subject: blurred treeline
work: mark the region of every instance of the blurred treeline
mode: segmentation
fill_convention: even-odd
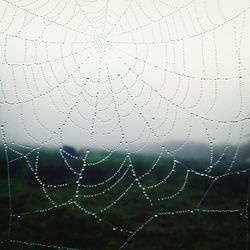
[[[76,182],[83,165],[86,151],[77,151],[73,148],[66,146],[61,152],[55,148],[44,148],[30,153],[30,149],[14,148],[14,152],[8,149],[8,157],[10,176],[10,185],[12,209],[12,223],[11,238],[16,240],[83,249],[100,250],[111,249],[118,249],[131,234],[125,230],[133,232],[153,215],[168,212],[178,213],[171,215],[159,216],[152,221],[129,242],[125,249],[146,250],[156,249],[183,250],[217,250],[226,249],[245,250],[249,238],[247,213],[248,193],[248,163],[243,161],[237,161],[230,167],[233,158],[224,157],[212,170],[208,170],[209,161],[205,159],[182,158],[179,162],[174,163],[174,159],[166,156],[157,161],[158,155],[141,154],[131,155],[135,177],[123,152],[116,152],[106,159],[107,153],[95,150],[91,150],[86,160],[87,165],[80,183],[79,195],[76,196]],[[0,249],[44,249],[44,247],[8,243],[7,238],[9,222],[9,201],[6,154],[2,145],[0,151],[1,158],[0,163],[0,241],[4,241]],[[43,183],[51,186],[44,189],[54,204],[48,200],[42,186],[35,177],[35,172]],[[143,193],[142,186],[154,204],[151,206]],[[215,181],[206,175],[213,176],[224,176]],[[187,168],[196,172],[190,172],[186,182]],[[134,178],[140,177],[141,188]],[[16,152],[23,152],[27,157],[22,157]],[[67,183],[67,186],[52,186],[59,185]],[[169,173],[172,174],[165,180]]]

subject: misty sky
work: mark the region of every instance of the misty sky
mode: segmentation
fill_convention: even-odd
[[[68,144],[80,147],[113,147],[138,149],[153,143],[165,144],[169,140],[213,142],[218,143],[235,143],[244,142],[246,133],[250,133],[250,13],[248,0],[231,1],[209,0],[185,1],[143,0],[55,1],[0,1],[0,60],[1,64],[0,85],[0,115],[6,142],[29,144],[56,145]]]

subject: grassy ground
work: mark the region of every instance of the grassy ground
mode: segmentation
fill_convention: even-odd
[[[154,205],[151,206],[129,169],[122,180],[118,181],[126,171],[129,163],[125,163],[114,179],[106,184],[99,187],[80,187],[79,197],[75,198],[76,184],[76,177],[66,168],[61,168],[64,164],[61,159],[54,151],[43,151],[39,163],[39,175],[43,182],[54,184],[59,184],[65,182],[71,183],[68,187],[46,188],[47,193],[58,206],[57,208],[49,202],[41,186],[37,183],[27,165],[27,161],[21,159],[10,165],[11,178],[10,182],[12,209],[12,214],[11,239],[22,241],[92,250],[119,249],[122,245],[131,235],[136,230],[149,219],[154,218],[128,242],[125,249],[148,250],[154,249],[183,250],[217,250],[226,249],[245,250],[249,235],[247,229],[246,209],[248,178],[248,172],[241,172],[220,178],[211,185],[213,180],[205,176],[196,175],[192,170],[196,170],[202,173],[203,162],[185,161],[191,170],[184,189],[178,193],[184,183],[187,169],[180,164],[176,164],[176,169],[168,180],[155,188],[146,188],[161,181],[171,171],[173,163],[172,159],[162,159],[154,170],[145,178],[139,179],[141,183]],[[87,168],[81,184],[91,185],[104,180],[115,173],[125,157],[118,154],[96,167]],[[1,164],[2,172],[0,182],[0,241],[4,241],[8,238],[9,208],[8,181],[6,177],[6,163],[2,159]],[[138,156],[134,159],[135,173],[139,176],[149,170],[156,158],[147,156]],[[26,245],[12,242],[10,245],[7,241],[0,245],[3,249],[44,249],[44,247]],[[223,166],[219,166],[211,175],[215,176],[226,171],[226,162]],[[71,159],[67,159],[72,167],[79,172],[79,163]],[[108,188],[117,182],[119,183],[100,196],[92,196]],[[99,153],[91,157],[90,161],[95,162],[102,157]],[[249,166],[236,166],[231,171],[246,169]],[[34,166],[35,153],[30,159],[31,166]],[[168,196],[171,198],[161,201],[157,199]],[[211,187],[204,200],[202,199],[209,187]],[[119,196],[128,189],[127,193],[123,197]],[[111,204],[109,209],[99,212]],[[112,203],[120,197],[116,204]],[[176,192],[176,196],[170,197]],[[130,189],[127,188],[134,183]]]

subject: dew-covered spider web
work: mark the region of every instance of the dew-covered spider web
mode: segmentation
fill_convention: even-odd
[[[176,225],[180,225],[188,217],[188,226],[205,224],[206,234],[198,234],[203,230],[189,228],[194,242],[196,235],[203,239],[216,232],[218,239],[226,238],[231,239],[232,249],[248,249],[249,232],[248,227],[249,194],[250,132],[250,24],[249,1],[202,0],[29,0],[0,0],[0,95],[1,151],[0,190],[0,247],[18,249],[31,248],[84,249],[204,249],[178,244],[185,238]],[[231,220],[221,232],[216,230],[227,218]],[[221,248],[209,247],[205,249],[229,249],[221,244]],[[146,244],[141,248],[138,241]],[[215,219],[214,224],[208,224]]]

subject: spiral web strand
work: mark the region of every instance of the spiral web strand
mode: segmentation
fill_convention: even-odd
[[[248,249],[249,168],[235,168],[241,147],[250,128],[249,91],[249,66],[242,50],[249,39],[249,5],[243,1],[236,3],[234,10],[228,13],[222,1],[195,1],[131,0],[127,1],[97,0],[52,1],[22,0],[12,1],[0,0],[0,58],[1,66],[0,89],[1,134],[5,155],[8,183],[9,211],[8,242],[22,245],[63,249],[72,249],[67,247],[14,239],[12,233],[13,222],[34,214],[48,213],[53,210],[69,206],[101,223],[125,235],[120,248],[125,248],[144,228],[163,217],[197,213],[218,214],[240,214],[246,223],[246,249]],[[11,164],[23,160],[49,204],[34,211],[17,211],[12,202],[15,198],[12,191]],[[236,175],[245,175],[248,179],[244,205],[237,208],[204,208],[203,205],[214,186],[224,178]],[[134,187],[139,188],[141,199],[145,200],[151,213],[136,228],[122,226],[109,221],[103,215],[118,205]],[[74,181],[56,184],[45,180],[40,174],[43,149],[51,146],[56,147],[58,155]],[[193,176],[209,180],[209,184],[203,194],[192,208],[175,210],[170,210],[160,204],[168,204],[182,195]],[[206,141],[209,146],[207,165],[198,170],[193,168],[178,156],[178,152],[188,147],[190,142],[196,139]],[[90,168],[101,168],[118,153],[120,158],[112,175],[96,183],[83,182]],[[135,158],[139,153],[147,152],[152,144],[158,145],[156,157],[146,172],[140,173],[136,170]],[[84,206],[84,200],[104,198],[107,193],[117,189],[126,177],[129,181],[122,191],[104,206],[93,209]],[[179,169],[184,174],[181,183],[175,192],[160,196],[158,190],[167,187],[170,180]],[[147,181],[165,158],[170,159],[170,170],[158,181],[151,184]],[[72,197],[60,203],[50,193],[73,187]],[[226,168],[219,174],[215,174],[229,150],[232,142],[236,145]],[[68,144],[74,144],[81,148],[77,154],[70,152],[64,146]],[[176,147],[169,147],[167,141],[176,138],[182,142]],[[219,155],[214,154],[216,143],[225,143]],[[91,157],[96,148],[103,153],[98,159]],[[216,10],[216,14],[212,13],[211,9]],[[231,66],[227,67],[229,59]]]

